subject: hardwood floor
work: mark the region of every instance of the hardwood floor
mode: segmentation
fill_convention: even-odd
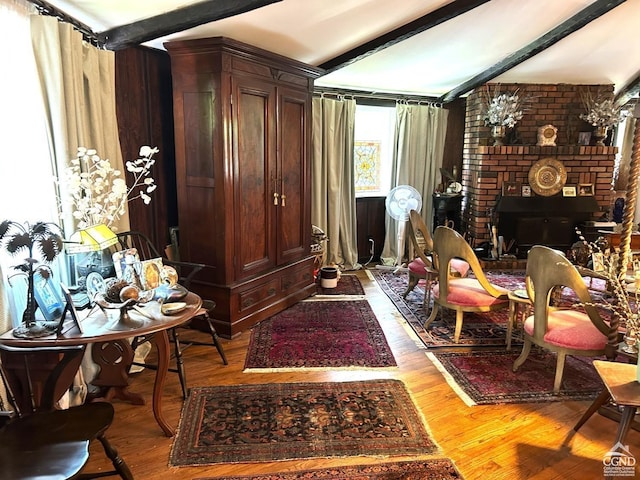
[[[596,414],[571,438],[572,428],[591,402],[583,401],[467,407],[457,396],[408,333],[402,318],[387,297],[367,275],[365,271],[359,271],[369,301],[386,335],[398,363],[398,370],[276,373],[242,373],[250,332],[244,332],[234,340],[222,340],[229,363],[225,367],[214,348],[196,346],[186,349],[185,360],[189,386],[210,385],[291,382],[296,381],[340,381],[374,378],[398,378],[406,384],[424,417],[432,436],[440,447],[442,456],[451,458],[466,480],[563,479],[603,479],[603,456],[613,446],[617,425],[614,421]],[[147,406],[136,406],[115,400],[116,419],[106,434],[128,464],[136,479],[187,479],[228,475],[246,475],[332,466],[414,459],[427,457],[396,457],[388,458],[360,457],[300,460],[268,463],[238,464],[175,468],[167,466],[172,439],[165,437],[154,420],[150,405],[153,372],[146,371],[132,377],[130,390],[143,394],[147,401]],[[165,416],[173,425],[178,425],[182,401],[177,375],[169,374],[163,401]],[[108,466],[99,445],[96,441],[92,448],[88,472]],[[632,429],[625,440],[632,454],[640,457],[640,433]],[[198,332],[188,332],[183,335],[204,335]]]

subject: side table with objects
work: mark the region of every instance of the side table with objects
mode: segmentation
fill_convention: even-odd
[[[11,330],[0,336],[0,343],[16,347],[45,347],[93,344],[93,357],[99,364],[100,374],[94,381],[107,389],[106,398],[138,399],[138,403],[144,404],[144,398],[128,390],[128,372],[133,356],[128,338],[153,334],[153,339],[157,352],[157,367],[153,390],[152,408],[156,421],[167,436],[173,436],[175,430],[164,418],[162,410],[162,394],[170,359],[170,349],[167,331],[188,321],[201,310],[202,299],[190,291],[183,300],[184,308],[172,314],[161,310],[161,302],[151,301],[128,311],[124,321],[118,310],[106,309],[93,309],[76,321],[69,319],[65,320],[60,333],[42,337],[27,339],[15,337]]]

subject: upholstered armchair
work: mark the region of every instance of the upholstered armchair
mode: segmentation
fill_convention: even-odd
[[[490,283],[483,271],[480,263],[472,248],[460,234],[451,228],[443,226],[437,226],[433,241],[435,266],[438,271],[438,283],[433,286],[434,307],[424,325],[427,329],[436,317],[439,307],[451,309],[456,312],[456,319],[454,341],[458,344],[463,324],[463,317],[465,312],[488,312],[501,309],[507,309],[509,305],[508,296],[508,290]],[[465,261],[470,267],[475,278],[467,278],[455,277],[452,273],[452,267],[455,262],[460,260]]]
[[[433,263],[432,255],[433,249],[433,240],[423,219],[417,210],[411,210],[408,225],[408,234],[415,257],[408,265],[409,277],[409,282],[407,288],[403,294],[404,299],[413,290],[420,280],[426,280],[424,305],[425,309],[429,307],[432,283],[437,279],[438,273]],[[463,260],[453,259],[451,263],[452,273],[458,276],[464,277],[467,273],[469,269],[469,264]]]
[[[584,280],[575,266],[560,252],[544,246],[533,246],[528,255],[525,282],[529,298],[533,299],[533,315],[525,319],[523,327],[524,343],[522,351],[513,366],[514,373],[526,360],[533,344],[557,353],[557,359],[554,386],[554,393],[560,391],[566,355],[597,356],[605,354],[609,326],[601,317],[597,309],[592,304],[592,299]],[[557,286],[563,286],[574,291],[582,307],[564,308],[550,306],[553,288]]]

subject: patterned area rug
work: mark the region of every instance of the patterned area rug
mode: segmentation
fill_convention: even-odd
[[[463,325],[459,344],[454,343],[455,323],[455,312],[447,309],[441,309],[437,317],[426,330],[423,326],[432,308],[425,312],[424,303],[424,287],[421,283],[413,289],[404,300],[402,296],[408,285],[408,273],[402,272],[395,274],[391,271],[371,269],[374,278],[383,291],[392,301],[425,346],[431,350],[442,350],[480,348],[506,346],[506,330],[509,310],[505,309],[485,314],[465,313]],[[512,290],[523,288],[523,271],[513,275],[494,273],[486,273],[490,280],[496,284]],[[512,346],[519,346],[522,342],[514,335],[512,341]]]
[[[506,333],[508,317],[507,309],[482,314],[472,313],[465,313],[459,344],[454,343],[455,321],[455,311],[441,308],[437,317],[426,330],[423,326],[433,305],[433,299],[426,313],[424,307],[424,285],[420,284],[403,300],[402,295],[408,286],[408,273],[404,272],[395,274],[391,271],[371,269],[374,279],[395,305],[425,346],[430,350],[450,350],[493,348],[506,346]],[[524,271],[486,271],[485,273],[490,282],[512,291],[524,288]],[[587,278],[586,283],[592,288],[590,292],[595,302],[606,303],[603,298],[604,283],[600,280],[594,280],[592,285]],[[561,305],[570,305],[578,301],[572,291],[564,289],[559,300]],[[512,337],[512,347],[518,348],[522,343],[519,332],[515,328]],[[600,309],[604,318],[608,317],[606,310]]]
[[[368,368],[393,367],[397,365],[384,334],[367,300],[354,300],[352,301],[315,301],[301,302],[278,314],[260,323],[253,328],[245,363],[245,370],[260,371],[268,371],[273,369],[328,368]]]
[[[209,464],[270,461],[307,458],[370,455],[414,455],[436,453],[437,447],[427,432],[423,420],[403,383],[398,380],[379,380],[325,383],[292,383],[203,387],[193,388],[183,408],[179,427],[170,455],[170,466],[189,466]]]
[[[318,279],[317,286],[317,295],[330,295],[334,296],[341,295],[365,295],[364,289],[357,275],[353,274],[342,274],[335,288],[322,288]]]
[[[215,480],[455,480],[463,478],[450,459],[434,459],[432,460],[399,462],[389,463],[383,463],[353,466],[306,470],[271,474],[225,477],[215,477]],[[214,480],[213,478],[203,478],[198,480]]]
[[[468,405],[542,402],[572,400],[592,400],[605,388],[592,364],[593,358],[567,356],[565,366],[561,390],[557,395],[552,391],[555,373],[556,355],[548,352],[544,352],[534,348],[525,362],[514,374],[512,367],[520,352],[493,351],[495,352],[481,351],[463,353],[451,352],[428,353],[429,357],[444,375],[449,384]]]

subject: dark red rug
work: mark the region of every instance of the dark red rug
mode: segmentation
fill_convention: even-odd
[[[553,392],[556,360],[556,355],[534,347],[527,360],[515,373],[511,367],[521,351],[509,352],[504,351],[444,352],[428,353],[429,357],[443,373],[449,384],[468,405],[544,402],[570,400],[592,400],[605,388],[594,368],[592,358],[567,356],[565,366],[561,391],[557,394]]]
[[[202,478],[196,480],[454,480],[463,478],[451,460],[442,458],[429,460],[382,463],[352,466],[304,470],[271,474],[208,478]]]
[[[317,281],[317,295],[330,295],[334,296],[345,295],[364,295],[365,292],[361,282],[356,274],[342,274],[335,288],[323,288],[320,283],[320,280]]]
[[[276,383],[256,385],[235,385],[192,388],[183,408],[177,433],[171,450],[169,462],[171,466],[191,466],[208,464],[258,462],[305,458],[371,455],[387,456],[432,454],[439,450],[427,432],[422,418],[403,383],[397,379],[363,381],[303,383]]]
[[[278,314],[258,324],[252,329],[250,341],[245,363],[245,370],[269,371],[267,369],[334,368],[368,368],[393,367],[397,365],[383,332],[372,309],[366,300],[336,301],[303,301]]]
[[[454,343],[455,323],[455,311],[441,308],[437,317],[426,330],[423,326],[431,310],[432,303],[425,313],[424,304],[424,286],[420,284],[403,300],[402,295],[408,286],[408,273],[402,272],[395,274],[391,271],[371,269],[374,278],[382,290],[391,300],[426,347],[431,350],[451,350],[492,348],[506,346],[506,334],[508,315],[507,309],[482,314],[469,312],[465,314],[459,344]],[[512,291],[524,288],[524,271],[487,271],[485,273],[490,282]],[[571,305],[577,301],[573,293],[566,288],[559,300],[562,304]],[[512,337],[512,347],[518,348],[522,343],[519,332],[514,330]],[[592,289],[591,294],[596,302],[604,302],[602,293]],[[593,288],[604,288],[600,280],[594,280]],[[601,309],[601,313],[606,319],[607,314]]]

